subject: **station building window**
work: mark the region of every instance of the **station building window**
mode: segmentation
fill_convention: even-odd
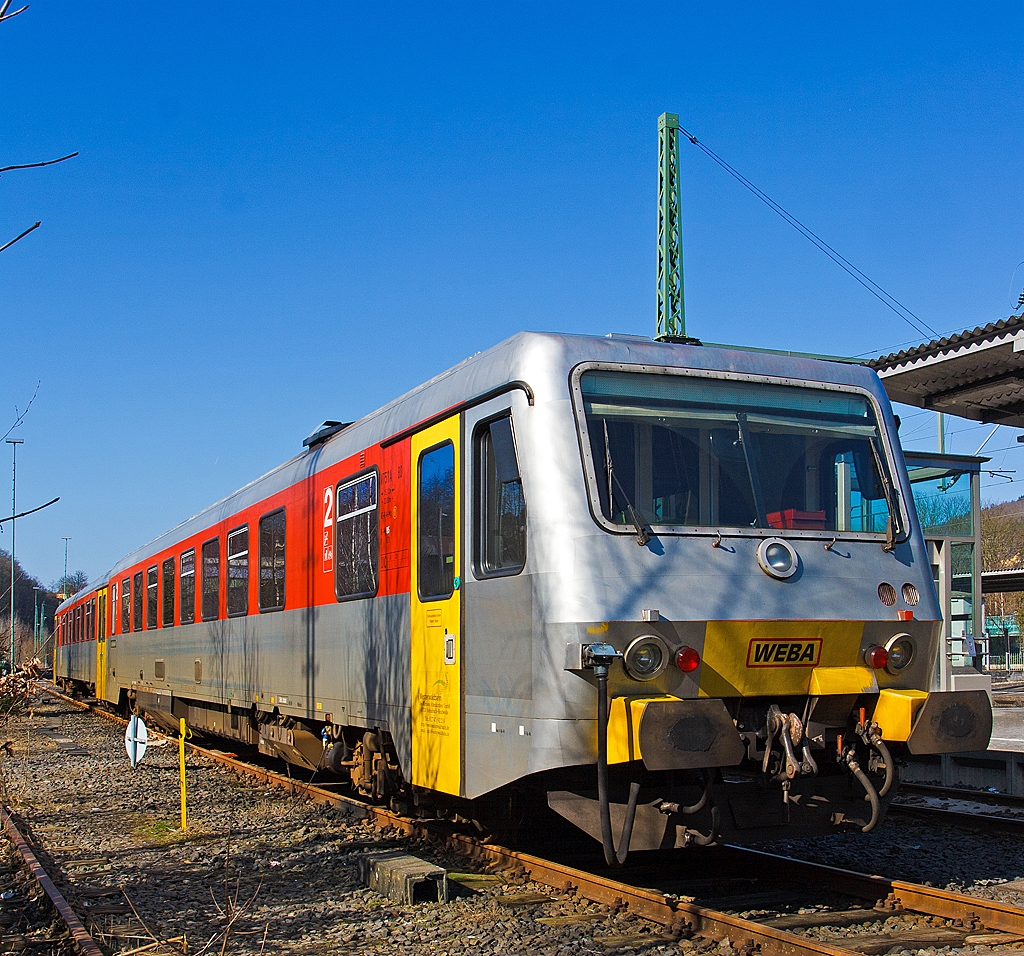
[[[129,578],[124,578],[121,583],[121,633],[129,633],[130,627],[131,593],[130,594],[131,583]]]
[[[374,471],[338,484],[335,497],[337,529],[335,541],[336,594],[339,600],[372,596],[377,590],[379,549],[378,488],[378,473]]]
[[[285,508],[261,517],[259,524],[259,607],[261,611],[271,611],[283,609],[285,605],[285,542],[286,520]]]
[[[202,549],[202,621],[216,620],[219,616],[220,555],[219,546],[219,538],[215,538],[203,544]]]
[[[524,567],[526,552],[526,506],[510,416],[506,415],[481,426],[476,433],[476,509],[475,562],[478,577],[517,573]]]
[[[249,529],[247,525],[229,532],[227,539],[227,592],[226,599],[228,616],[238,616],[246,614],[248,610],[249,565],[248,550]]]
[[[196,594],[195,579],[195,549],[189,549],[181,554],[180,559],[180,619],[182,624],[189,624],[194,622],[195,616]]]
[[[139,571],[133,577],[133,605],[132,609],[133,621],[133,631],[139,631],[143,629],[143,607],[144,603],[143,592],[143,572]]]
[[[175,598],[175,560],[172,555],[162,563],[163,592],[162,613],[162,626],[167,627],[174,626]]]

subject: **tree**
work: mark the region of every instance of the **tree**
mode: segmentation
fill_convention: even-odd
[[[0,173],[11,171],[47,166],[63,162],[78,155],[77,151],[57,159],[38,162],[9,165],[4,167],[0,167]],[[12,0],[1,0],[0,5],[0,23],[9,20],[29,9],[27,4],[15,11],[9,12]],[[37,221],[14,238],[0,246],[0,253],[9,248],[39,227],[41,222]]]
[[[1009,570],[1024,567],[1024,498],[987,506],[982,509],[982,570]],[[1013,592],[987,595],[987,613],[1004,617],[1015,616],[1019,626],[1024,625],[1024,594]]]
[[[52,585],[52,591],[58,595],[63,594],[66,596],[71,596],[77,593],[87,586],[89,579],[85,571],[81,570],[77,570],[66,577],[62,576]]]
[[[31,631],[35,623],[36,607],[41,609],[44,633],[52,629],[54,613],[59,601],[55,593],[43,586],[37,578],[25,572],[20,562],[16,558],[14,563],[15,581],[15,631],[19,631],[19,625]],[[0,652],[9,647],[10,631],[10,593],[11,565],[9,552],[0,550],[0,635],[7,634],[6,638],[0,638]]]

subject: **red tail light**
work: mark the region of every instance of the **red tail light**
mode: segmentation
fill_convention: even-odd
[[[687,646],[680,649],[676,656],[676,665],[678,669],[685,673],[693,672],[700,664],[700,655],[694,648]]]
[[[865,654],[865,659],[868,665],[874,669],[884,669],[888,663],[888,652],[883,646],[877,645],[867,650]]]

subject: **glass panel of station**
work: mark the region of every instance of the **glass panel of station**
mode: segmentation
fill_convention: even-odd
[[[928,548],[935,587],[945,624],[946,654],[941,657],[935,685],[946,689],[966,689],[969,684],[973,687],[980,671],[987,669],[989,646],[982,624],[981,585],[980,468],[987,458],[934,453],[904,451],[916,509]]]

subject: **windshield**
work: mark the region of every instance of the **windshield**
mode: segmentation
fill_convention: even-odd
[[[885,533],[896,495],[885,467],[879,429],[871,403],[859,393],[679,375],[588,370],[579,379],[600,512],[610,523],[633,526],[632,510],[651,526],[763,528]]]

